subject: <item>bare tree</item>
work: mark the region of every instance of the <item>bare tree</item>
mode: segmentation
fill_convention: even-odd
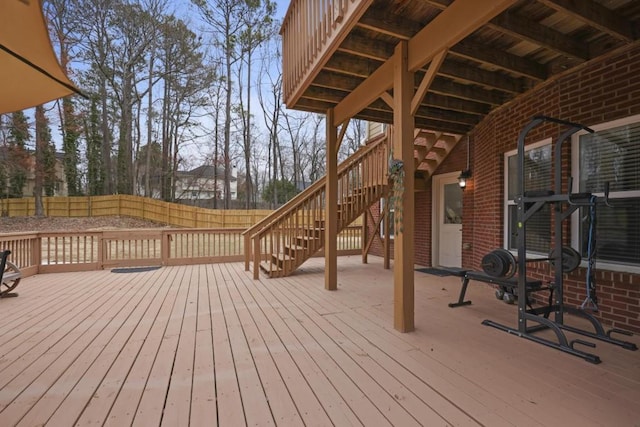
[[[44,4],[44,8],[51,31],[54,36],[53,39],[57,45],[57,50],[60,64],[65,73],[69,76],[70,72],[70,62],[75,55],[72,51],[72,47],[78,44],[78,26],[77,19],[80,13],[78,1],[72,0],[47,0]],[[81,194],[81,188],[78,167],[80,162],[79,155],[79,142],[82,131],[81,126],[81,121],[75,111],[75,106],[72,97],[66,97],[58,103],[64,154],[63,166],[67,183],[68,194],[72,196]]]
[[[273,20],[276,4],[269,0],[254,0],[246,2],[246,10],[243,14],[242,18],[244,25],[239,38],[242,61],[246,68],[246,110],[242,107],[244,103],[241,88],[240,93],[241,106],[240,110],[243,123],[243,145],[245,168],[245,192],[247,196],[246,203],[247,210],[251,207],[253,190],[253,184],[251,170],[252,142],[251,131],[251,120],[252,116],[251,109],[252,68],[254,53],[260,46],[276,34],[276,30]]]
[[[216,79],[215,69],[204,64],[204,55],[201,49],[201,38],[191,31],[186,23],[170,16],[164,23],[159,55],[160,67],[163,83],[161,140],[162,144],[162,197],[166,200],[172,200],[175,193],[174,185],[179,161],[179,147],[186,137],[186,132],[197,124],[196,119],[199,110],[204,108],[209,102],[207,93],[201,89],[211,86]]]
[[[216,44],[221,48],[223,55],[223,76],[226,86],[224,116],[224,146],[222,155],[224,164],[224,208],[229,209],[231,170],[230,156],[232,112],[233,73],[232,68],[239,58],[237,50],[237,41],[244,26],[243,15],[246,10],[246,0],[191,0],[199,9],[202,18],[210,27]]]

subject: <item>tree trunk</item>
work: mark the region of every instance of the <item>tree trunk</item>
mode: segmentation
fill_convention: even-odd
[[[152,121],[153,115],[152,111],[153,105],[153,76],[154,54],[152,49],[149,65],[149,73],[148,78],[149,82],[148,101],[147,124],[147,146],[145,162],[145,170],[144,193],[146,197],[152,197],[150,184],[151,164],[152,140]]]
[[[35,217],[44,217],[44,211],[42,197],[43,183],[44,167],[43,163],[44,143],[44,130],[46,124],[43,105],[36,106],[35,115],[36,128],[35,155],[35,164],[34,168],[35,180],[34,190],[35,206]]]
[[[247,103],[246,122],[245,149],[244,151],[246,176],[245,181],[246,205],[247,210],[251,208],[252,190],[251,163],[250,165],[251,151],[251,133],[250,129],[251,117],[251,56],[252,51],[250,47],[247,53]]]
[[[230,197],[231,193],[230,188],[230,149],[231,109],[232,81],[231,77],[232,53],[232,49],[229,31],[229,25],[227,25],[227,38],[225,42],[226,74],[226,90],[225,113],[225,121],[224,130],[225,134],[224,149],[224,208],[229,210],[230,204]]]
[[[113,183],[111,163],[111,148],[110,133],[108,119],[108,109],[107,86],[106,80],[104,77],[101,86],[101,109],[102,118],[101,122],[103,142],[102,143],[102,164],[104,180],[102,183],[102,188],[99,194],[113,194]]]

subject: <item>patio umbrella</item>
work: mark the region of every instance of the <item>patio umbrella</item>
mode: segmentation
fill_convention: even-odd
[[[0,0],[0,114],[24,109],[57,99],[78,91],[69,80],[61,68],[53,51],[42,9],[41,0]]]

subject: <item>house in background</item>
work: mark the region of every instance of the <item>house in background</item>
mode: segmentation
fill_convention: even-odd
[[[68,190],[63,162],[65,153],[55,152],[55,171],[54,196],[59,196],[63,197],[68,195]],[[34,151],[28,149],[28,167],[26,173],[26,180],[24,185],[22,191],[24,197],[30,197],[34,196],[35,180],[35,155]],[[0,147],[0,169],[6,172],[13,166],[9,164],[7,156],[7,147]],[[9,185],[8,181],[3,183],[0,193],[6,195]]]
[[[176,182],[176,200],[211,200],[215,199],[222,200],[224,197],[224,168],[211,165],[202,165],[194,169],[187,171],[178,171]],[[236,200],[238,196],[238,183],[237,168],[232,167],[231,171],[230,192],[230,200]]]

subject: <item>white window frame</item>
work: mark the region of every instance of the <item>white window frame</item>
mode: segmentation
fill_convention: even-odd
[[[579,192],[580,173],[579,168],[580,162],[579,141],[579,137],[588,132],[582,130],[572,135],[571,146],[571,176],[574,178],[572,192]],[[640,114],[594,125],[588,127],[597,132],[626,125],[640,122]],[[613,263],[601,260],[597,260],[597,268],[612,271],[636,273],[640,273],[640,266],[621,263]],[[570,227],[571,231],[571,244],[574,248],[579,246],[579,224],[580,220],[579,215],[579,209],[572,214]],[[640,189],[635,191],[613,192],[609,194],[609,199],[621,198],[640,197]],[[586,267],[588,262],[583,259],[581,266]],[[593,193],[597,196],[603,196],[603,193]]]
[[[509,206],[516,206],[516,202],[508,199],[509,180],[509,168],[508,159],[515,154],[517,157],[517,148],[504,153],[504,176],[503,199],[504,204],[503,209],[504,226],[503,227],[503,248],[511,251],[512,253],[517,254],[517,250],[509,249],[509,240],[510,236],[509,223]],[[525,148],[525,153],[533,149],[537,149],[546,145],[552,145],[552,138],[547,138],[540,141],[526,145]],[[541,254],[537,253],[531,253],[532,258]],[[553,188],[553,181],[549,181],[549,187]],[[553,161],[553,146],[551,146],[552,152],[552,163]]]

